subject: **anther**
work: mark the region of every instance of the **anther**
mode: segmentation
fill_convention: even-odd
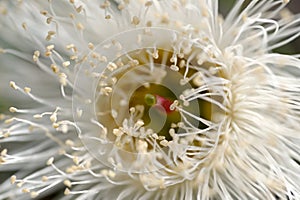
[[[45,16],[48,14],[48,11],[44,10],[41,10],[40,13],[41,14]]]
[[[132,19],[131,23],[135,25],[138,25],[140,23],[140,19],[136,16],[135,15]]]
[[[17,85],[14,83],[16,82],[10,81],[10,87],[11,87],[16,90],[18,89]]]
[[[27,87],[24,87],[24,92],[28,94],[31,92],[31,88]]]
[[[13,107],[10,107],[9,110],[12,114],[13,113],[17,112],[17,108]]]
[[[11,176],[10,180],[11,184],[15,184],[17,178],[14,174],[13,176]]]
[[[70,65],[70,61],[66,61],[62,63],[63,67],[68,67]]]
[[[52,158],[49,158],[46,164],[48,165],[52,165],[54,161],[54,157],[50,157]]]

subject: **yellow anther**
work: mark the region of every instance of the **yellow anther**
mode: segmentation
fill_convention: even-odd
[[[135,25],[138,25],[140,23],[140,19],[136,16],[135,15],[132,19],[131,23]]]
[[[78,30],[84,30],[84,28],[85,28],[83,24],[79,22],[79,24],[78,22],[76,26]]]
[[[51,63],[51,68],[54,73],[58,73],[59,71],[59,69],[56,65],[52,64]]]
[[[48,13],[49,12],[45,10],[41,10],[40,12],[41,14],[46,16]]]
[[[31,92],[31,88],[27,87],[24,87],[24,92],[28,94]]]
[[[27,30],[27,25],[24,21],[22,24],[22,28],[25,30]]]

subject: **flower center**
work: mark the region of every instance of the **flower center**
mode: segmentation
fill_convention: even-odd
[[[219,127],[214,117],[223,112],[224,80],[216,75],[218,71],[217,65],[207,61],[206,51],[195,41],[186,36],[186,32],[181,33],[167,29],[153,28],[144,28],[118,34],[95,47],[83,62],[76,84],[73,96],[74,102],[75,119],[80,130],[80,136],[85,146],[95,158],[111,167],[116,167],[125,171],[141,173],[159,170],[165,166],[172,168],[176,167],[179,163],[198,161],[206,157],[211,151],[218,136],[214,130]],[[77,97],[79,96],[84,96],[84,101]]]
[[[168,88],[161,85],[153,84],[148,85],[139,87],[133,94],[129,102],[129,106],[132,107],[143,106],[144,110],[144,115],[140,118],[144,121],[144,126],[151,129],[159,135],[166,137],[167,141],[172,139],[169,133],[169,129],[171,128],[172,124],[176,124],[181,121],[181,117],[179,112],[174,108],[172,106],[177,98],[175,94]]]
[[[188,101],[184,100],[184,95],[192,94],[199,86],[197,82],[195,74],[198,72],[194,69],[189,69],[188,72],[183,64],[175,69],[173,61],[176,59],[178,63],[187,63],[184,58],[174,58],[174,53],[163,50],[156,50],[156,57],[148,53],[154,50],[144,49],[146,50],[139,50],[128,53],[109,65],[102,75],[103,79],[100,82],[100,86],[98,89],[100,94],[97,105],[99,114],[98,119],[101,124],[105,125],[109,132],[113,132],[114,129],[119,129],[127,134],[134,137],[143,138],[155,133],[162,138],[171,141],[173,136],[169,132],[178,133],[186,131],[182,129],[184,123],[188,123],[191,127],[203,129],[207,127],[204,123],[191,116],[200,117],[210,121],[211,117],[211,103],[199,98]],[[182,115],[181,109],[192,115]],[[200,93],[208,92],[206,89]],[[112,141],[115,138],[111,137]]]

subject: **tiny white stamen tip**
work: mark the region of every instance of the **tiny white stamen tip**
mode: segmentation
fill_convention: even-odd
[[[119,129],[113,129],[113,134],[118,137],[122,136],[123,135],[123,131],[122,131]]]
[[[79,159],[76,155],[73,159],[73,162],[77,165],[79,165]]]
[[[0,154],[2,156],[6,156],[8,151],[7,149],[3,149]]]
[[[70,65],[70,61],[67,61],[63,62],[63,67],[68,67]]]
[[[66,145],[71,147],[74,146],[74,142],[71,140],[66,140],[65,143]]]
[[[10,87],[11,87],[16,90],[17,88],[18,90],[18,88],[15,82],[11,81],[10,82]]]
[[[11,118],[4,121],[5,124],[9,124],[13,122],[15,119],[13,118]]]
[[[25,93],[29,94],[31,92],[31,88],[27,87],[25,87],[24,90]]]
[[[116,173],[114,171],[110,170],[108,171],[108,175],[110,178],[114,178],[116,175]]]
[[[153,133],[155,134],[152,134],[152,137],[157,140],[159,138],[157,133]]]
[[[151,1],[147,1],[145,4],[146,7],[152,6],[153,4],[153,2]]]
[[[42,117],[43,116],[39,114],[35,114],[33,117],[36,119],[41,119]]]
[[[132,107],[129,109],[130,113],[134,113],[136,109],[133,107]]]
[[[72,184],[70,180],[66,180],[62,183],[64,183],[64,185],[70,188],[72,187]]]
[[[13,107],[10,107],[9,110],[12,114],[13,113],[17,112],[17,108]]]
[[[191,104],[187,101],[184,101],[183,104],[183,105],[187,107]]]
[[[93,43],[88,43],[88,47],[91,51],[92,49],[93,51],[94,47]]]
[[[112,71],[118,68],[118,67],[115,63],[111,62],[110,62],[107,67],[110,71]]]
[[[178,105],[179,104],[178,100],[175,100],[170,106],[170,110],[175,110],[175,109]]]
[[[116,110],[112,110],[111,113],[111,114],[113,118],[117,118],[118,114]]]
[[[184,123],[183,122],[179,122],[178,121],[177,126],[182,128],[183,126],[184,128]]]
[[[168,141],[164,139],[165,140],[163,140],[159,143],[163,146],[167,147],[169,144],[169,142]]]
[[[184,85],[188,83],[188,80],[186,79],[181,79],[180,81],[180,85]]]
[[[55,113],[53,113],[50,117],[51,122],[54,123],[57,121],[57,114]]]
[[[49,45],[45,48],[49,51],[53,50],[55,46],[53,45]]]
[[[48,177],[47,176],[43,176],[42,179],[43,182],[47,182],[48,181]]]
[[[67,187],[64,192],[64,196],[65,194],[66,196],[70,194],[70,191]]]
[[[50,157],[52,158],[48,159],[47,163],[46,163],[48,166],[53,164],[54,160],[54,157]]]
[[[171,67],[171,70],[178,72],[176,71],[179,71],[179,67],[175,65],[171,65],[170,69]]]
[[[137,25],[140,23],[140,19],[136,16],[135,15],[132,19],[132,24]]]
[[[107,176],[108,172],[108,170],[104,169],[103,170],[102,169],[100,173],[104,176]]]
[[[36,192],[31,192],[30,194],[31,198],[36,198],[39,194]]]
[[[16,180],[17,179],[15,175],[11,176],[10,180],[11,184],[15,184]]]
[[[75,48],[75,45],[73,44],[68,44],[67,46],[66,44],[66,49],[70,50],[71,49]]]
[[[79,22],[79,24],[78,22],[76,26],[78,30],[84,30],[85,28],[83,24]]]
[[[76,113],[78,117],[81,117],[83,113],[83,110],[79,109],[78,109]]]
[[[39,57],[40,55],[40,51],[36,50],[38,51],[34,51],[34,56]]]
[[[139,119],[136,123],[137,126],[139,127],[144,125],[144,122],[143,121]]]

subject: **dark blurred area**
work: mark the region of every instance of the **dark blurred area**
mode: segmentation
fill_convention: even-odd
[[[275,50],[275,52],[277,52],[287,54],[299,54],[300,52],[300,38],[298,37],[299,38],[290,43],[286,45]],[[226,15],[232,7],[237,0],[219,0],[219,9],[223,16],[227,16]],[[290,0],[290,1],[287,7],[291,12],[296,14],[299,13],[300,13],[300,0]],[[250,0],[245,0],[245,6],[250,2],[252,1]]]
[[[298,53],[299,55],[300,51],[300,39],[298,36],[298,39],[297,39],[291,43],[292,44],[285,46],[287,47],[282,47],[279,51],[283,50],[283,54],[284,53],[285,53],[284,51],[286,51],[286,53],[289,53],[293,54]],[[291,0],[288,6],[288,7],[292,12],[296,14],[299,13],[300,13],[300,0]]]

